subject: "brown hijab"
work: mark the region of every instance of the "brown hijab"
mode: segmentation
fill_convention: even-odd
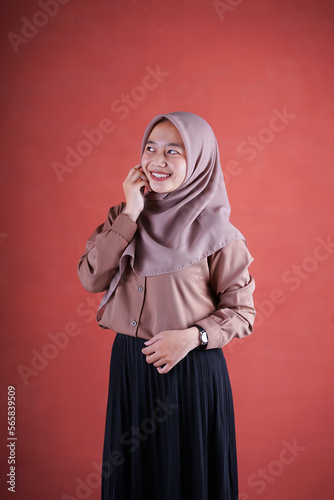
[[[134,270],[139,274],[147,276],[173,272],[189,266],[212,254],[232,241],[243,238],[242,234],[229,222],[230,208],[220,163],[218,145],[212,129],[206,121],[197,115],[187,112],[176,112],[163,115],[158,115],[150,122],[144,134],[141,153],[143,153],[148,138],[155,124],[163,118],[170,120],[180,133],[186,150],[187,166],[186,178],[180,187],[167,194],[148,193],[145,197],[145,206],[137,221],[138,229],[133,244],[135,248]]]
[[[145,195],[144,209],[137,220],[137,230],[135,236],[123,253],[118,271],[101,303],[100,308],[106,303],[119,282],[128,260],[136,274],[148,276],[170,273],[186,268],[212,254],[234,240],[245,238],[229,221],[230,208],[220,163],[218,145],[214,134],[208,123],[197,115],[187,112],[174,112],[157,116],[149,123],[144,134],[141,153],[143,153],[148,138],[154,126],[162,119],[169,119],[180,133],[186,150],[187,170],[185,181],[175,190],[164,195],[152,192]]]

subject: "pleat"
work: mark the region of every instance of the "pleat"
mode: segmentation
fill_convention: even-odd
[[[145,340],[118,333],[115,339],[111,355],[109,389],[104,440],[102,474],[102,500],[238,500],[237,464],[233,402],[228,372],[222,349],[193,350],[168,373],[161,376],[153,365],[147,363],[141,351]]]

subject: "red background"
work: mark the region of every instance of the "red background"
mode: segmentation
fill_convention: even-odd
[[[99,499],[99,485],[92,462],[101,462],[110,351],[115,334],[100,329],[95,321],[96,298],[82,289],[75,270],[89,234],[105,219],[109,207],[122,201],[122,182],[129,169],[138,162],[142,134],[149,120],[158,113],[183,110],[200,114],[212,125],[218,140],[232,208],[231,220],[246,236],[254,261],[250,269],[256,280],[257,327],[250,337],[225,347],[235,402],[241,500],[274,500],[330,498],[333,490],[333,415],[331,354],[333,347],[333,247],[319,249],[320,240],[334,239],[332,218],[333,178],[332,162],[333,110],[333,6],[330,1],[228,0],[218,5],[205,0],[151,1],[64,0],[54,17],[35,15],[43,10],[37,1],[14,0],[1,8],[2,68],[1,194],[2,216],[0,234],[2,317],[1,498],[11,498],[5,483],[8,471],[6,386],[15,385],[17,406],[16,487],[18,500],[86,498]],[[114,129],[70,170],[57,177],[52,162],[65,164],[67,145],[74,149],[85,138],[81,131],[95,129],[105,117],[112,121]],[[8,34],[22,35],[26,20],[44,24],[23,41]],[[146,78],[148,67],[164,72],[160,82]],[[116,111],[123,94],[133,96],[124,113]],[[49,334],[63,333],[63,348],[56,347]],[[289,114],[284,123],[272,119],[277,112]],[[286,443],[298,445],[295,455],[284,451]],[[78,478],[86,484],[86,490],[75,491]],[[154,89],[140,89],[144,81]],[[37,371],[36,351],[41,355]],[[258,146],[248,146],[256,138]]]

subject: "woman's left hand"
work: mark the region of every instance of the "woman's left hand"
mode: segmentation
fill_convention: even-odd
[[[142,349],[143,354],[146,355],[146,361],[153,364],[157,369],[160,374],[164,374],[169,371],[193,349],[199,345],[199,330],[195,327],[182,330],[173,330],[163,331],[153,337],[149,340],[145,342],[146,347]]]

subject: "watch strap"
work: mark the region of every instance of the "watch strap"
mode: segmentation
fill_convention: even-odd
[[[200,349],[206,349],[206,348],[208,344],[208,336],[206,330],[201,326],[197,324],[192,325],[194,326],[198,329],[200,333],[199,335],[199,339],[201,343],[198,347]],[[206,342],[203,340],[203,336],[205,336],[207,340]]]

